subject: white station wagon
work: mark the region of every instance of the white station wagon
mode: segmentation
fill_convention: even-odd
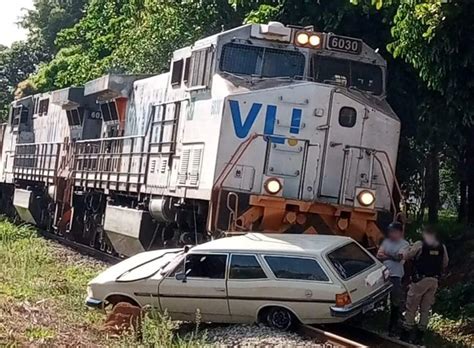
[[[341,322],[360,313],[372,310],[376,304],[384,300],[390,292],[391,285],[388,281],[388,272],[382,264],[352,239],[338,236],[250,233],[245,235],[215,240],[189,249],[169,249],[141,253],[112,266],[89,283],[86,304],[92,307],[100,307],[121,302],[129,302],[141,307],[152,306],[161,311],[167,310],[170,317],[177,320],[194,320],[199,309],[202,321],[236,323],[264,322],[283,331],[298,322],[308,324]]]

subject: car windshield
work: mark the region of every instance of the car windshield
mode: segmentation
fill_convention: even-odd
[[[163,270],[168,267],[171,263],[178,262],[182,259],[184,253],[181,251],[177,252],[169,252],[145,262],[129,270],[118,277],[117,280],[118,281],[126,282],[149,278],[156,274],[158,271]]]
[[[360,246],[353,242],[339,248],[328,254],[329,259],[336,269],[341,277],[345,280],[350,278],[355,275],[360,273],[374,265],[375,261],[372,257],[365,252]]]
[[[312,59],[312,76],[315,82],[328,83],[336,81],[344,81],[347,87],[351,87],[355,88],[378,95],[383,94],[383,73],[381,68],[376,65],[359,62],[343,59],[339,59],[332,57],[326,57],[318,55],[314,55]]]
[[[285,77],[290,78],[301,77],[304,75],[305,61],[305,56],[300,52],[256,46],[246,44],[228,43],[223,46],[220,62],[220,70],[232,74],[258,76],[267,78],[276,77]]]

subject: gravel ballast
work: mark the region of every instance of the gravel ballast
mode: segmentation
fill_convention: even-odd
[[[315,341],[301,336],[296,333],[278,331],[262,325],[230,325],[228,326],[221,326],[207,329],[207,337],[206,342],[211,345],[217,346],[236,347],[234,346],[261,347],[303,347],[318,346]]]

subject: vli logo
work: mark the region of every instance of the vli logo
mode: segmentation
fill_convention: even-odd
[[[229,100],[230,109],[235,133],[239,138],[246,138],[249,134],[263,106],[261,103],[253,103],[245,119],[242,118],[239,101],[235,100]],[[266,108],[265,119],[263,134],[270,136],[271,141],[277,143],[284,143],[285,139],[283,135],[276,135],[274,132],[276,122],[277,106],[268,104]],[[289,132],[292,134],[299,134],[302,115],[302,109],[293,108],[291,118],[290,128]]]

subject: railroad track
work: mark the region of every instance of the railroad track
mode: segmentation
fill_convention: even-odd
[[[333,347],[356,348],[366,347],[381,348],[397,348],[416,347],[412,345],[368,330],[353,326],[342,324],[335,325],[317,325],[313,326],[307,325],[302,325],[299,331],[300,334],[314,339],[316,343],[324,347]]]
[[[48,239],[53,240],[63,245],[71,248],[80,253],[94,258],[101,261],[112,264],[115,264],[123,260],[122,258],[111,255],[86,245],[69,240],[65,238],[49,232],[42,230],[38,229],[38,233],[42,235],[44,238]]]

